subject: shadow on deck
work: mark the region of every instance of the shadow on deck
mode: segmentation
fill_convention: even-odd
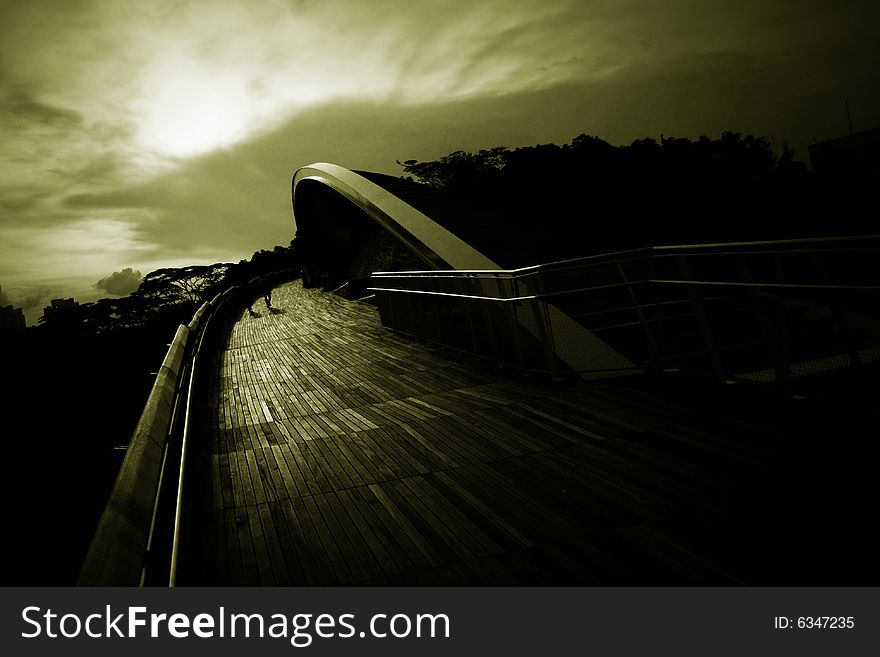
[[[243,308],[231,324],[211,367],[207,412],[200,422],[201,482],[194,500],[195,520],[186,539],[181,584],[265,585],[734,584],[859,584],[876,582],[875,569],[865,570],[876,544],[868,538],[872,493],[867,478],[876,449],[855,414],[823,412],[808,401],[768,399],[736,385],[721,390],[674,379],[627,378],[603,383],[552,383],[520,377],[382,329],[375,308],[304,288],[297,282],[276,288],[273,299],[282,312],[268,313],[259,301],[252,316]]]

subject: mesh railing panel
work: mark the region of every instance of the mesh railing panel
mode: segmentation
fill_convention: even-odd
[[[509,271],[396,272],[376,274],[370,279],[385,326],[527,371],[556,372],[567,369],[582,371],[624,370],[633,367],[689,370],[769,382],[867,362],[856,354],[880,349],[880,237],[868,236],[859,238],[669,247],[624,252]]]

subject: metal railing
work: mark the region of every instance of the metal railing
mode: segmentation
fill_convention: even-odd
[[[625,362],[641,370],[686,370],[719,377],[778,383],[797,376],[860,364],[880,358],[880,236],[653,247],[510,270],[389,272],[374,273],[371,284],[384,326],[529,372],[561,373],[574,371],[596,375],[626,371]]]
[[[212,321],[230,300],[257,286],[282,280],[290,273],[285,271],[251,279],[246,285],[233,286],[216,295],[197,310],[189,324],[179,326],[155,381],[140,419],[131,439],[118,475],[81,570],[77,584],[84,586],[174,586],[176,582],[187,503],[187,484],[188,456],[193,438],[193,421],[192,414],[199,362],[206,352],[205,344]]]

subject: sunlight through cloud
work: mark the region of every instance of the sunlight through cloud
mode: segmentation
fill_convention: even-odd
[[[243,84],[234,78],[215,76],[211,72],[191,69],[179,72],[161,81],[157,90],[149,95],[138,135],[138,141],[148,148],[154,148],[173,156],[185,157],[200,154],[236,142],[247,134],[253,111]]]

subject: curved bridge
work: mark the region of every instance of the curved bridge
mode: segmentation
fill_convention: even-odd
[[[433,340],[462,335],[491,351],[515,333],[521,349],[530,339],[548,348],[548,364],[563,359],[597,331],[609,342],[641,348],[640,366],[700,372],[724,381],[732,372],[740,378],[784,383],[799,374],[862,366],[880,357],[878,238],[647,249],[510,272],[503,270],[412,206],[357,173],[323,163],[298,170],[292,185],[299,229],[307,233],[323,227],[321,211],[340,199],[404,245],[428,269],[375,277],[376,296],[388,294],[394,312],[305,287],[298,281],[276,286],[275,309],[246,313],[246,301],[230,291],[208,305],[175,342],[129,450],[79,582],[83,584],[441,585],[572,584],[796,583],[818,554],[835,566],[852,563],[847,584],[869,557],[865,505],[847,506],[852,500],[871,500],[870,479],[851,475],[851,469],[876,462],[864,428],[837,436],[835,408],[782,404],[771,410],[746,392],[731,398],[702,383],[635,378],[590,385],[575,380],[550,386],[546,379],[520,377],[401,334],[420,335],[431,317]],[[776,509],[794,490],[806,515],[817,502],[851,510],[835,532],[814,532],[814,521],[796,512],[780,519]],[[338,234],[356,243],[361,215]],[[383,330],[389,316],[409,330]],[[170,546],[163,557],[156,545],[167,536]],[[825,449],[830,434],[838,441],[836,450]]]
[[[294,176],[292,186],[292,201],[299,234],[323,231],[322,242],[349,246],[348,261],[357,260],[364,248],[356,242],[375,240],[369,233],[356,233],[363,227],[357,218],[345,218],[342,211],[336,209],[336,216],[330,216],[329,204],[321,204],[320,193],[327,189],[333,190],[373,220],[424,263],[421,267],[402,266],[398,258],[393,269],[421,269],[426,265],[432,270],[455,270],[456,277],[488,276],[499,281],[509,273],[452,232],[390,191],[359,174],[334,164],[318,163],[301,168]],[[532,358],[522,350],[541,352],[541,371],[572,370],[586,376],[605,376],[638,372],[632,362],[570,317],[554,303],[536,300],[543,283],[539,277],[529,282],[523,281],[517,294],[529,302],[521,313],[513,313],[512,325],[490,330],[490,340],[498,340],[500,332],[515,333],[519,362]],[[375,253],[365,256],[370,273],[390,267]],[[348,272],[328,287],[346,285],[354,276],[354,265],[343,263],[336,267]],[[485,308],[477,311],[486,317],[479,321],[483,324],[498,324],[497,313]],[[387,304],[382,309],[383,324],[410,332],[403,327],[390,325]],[[439,290],[433,280],[429,289],[434,294],[454,294],[456,290]],[[460,347],[433,336],[421,335],[451,346]],[[321,259],[328,262],[333,256],[325,251]],[[549,340],[551,329],[556,337],[551,347]],[[347,223],[350,229],[344,232],[340,230]]]
[[[292,183],[292,197],[294,212],[299,227],[305,227],[308,231],[308,222],[323,220],[302,210],[307,203],[316,183],[334,190],[354,204],[386,230],[392,234],[428,266],[434,269],[501,269],[500,266],[429,217],[390,192],[359,174],[335,164],[316,163],[297,170]]]

